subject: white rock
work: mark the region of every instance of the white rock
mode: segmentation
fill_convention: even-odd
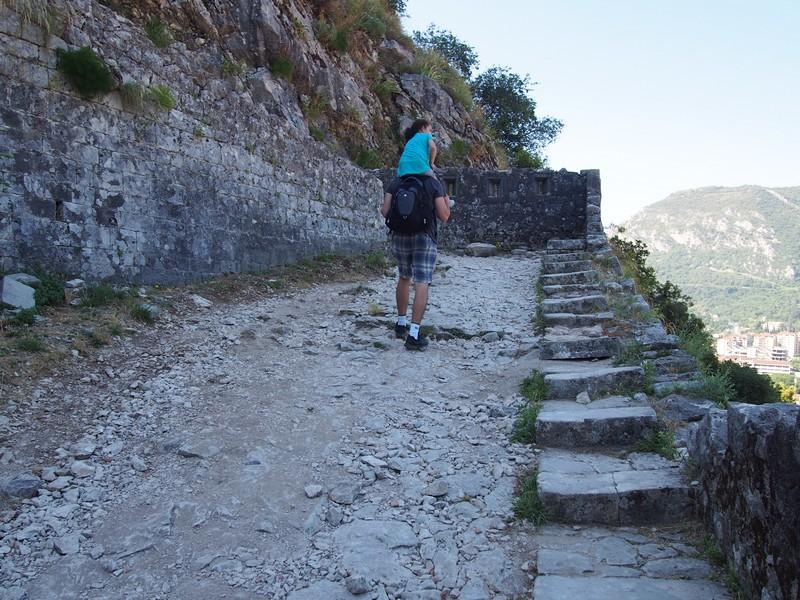
[[[73,475],[78,478],[82,478],[87,477],[93,474],[95,470],[93,466],[79,460],[75,460],[70,467],[70,470]]]
[[[195,294],[191,294],[189,297],[196,305],[202,308],[209,308],[213,306],[213,303],[207,299],[199,295]]]
[[[2,288],[0,291],[0,302],[7,304],[13,307],[25,310],[35,307],[35,290],[31,287],[24,284],[8,276],[4,276],[0,282]]]
[[[576,398],[576,402],[582,404],[588,404],[592,401],[587,391],[583,391],[578,394]]]
[[[79,534],[71,534],[55,539],[53,543],[53,547],[58,554],[66,555],[78,553],[80,548],[80,538]]]
[[[304,489],[305,493],[308,498],[314,498],[318,497],[321,493],[323,489],[321,485],[313,484],[309,484]]]

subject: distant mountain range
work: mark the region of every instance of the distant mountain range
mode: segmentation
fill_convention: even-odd
[[[735,188],[709,187],[677,192],[642,210],[622,225],[625,230],[621,237],[645,241],[651,252],[650,261],[662,279],[668,279],[679,285],[695,302],[695,308],[713,329],[723,330],[733,323],[754,327],[765,321],[781,321],[800,329],[800,187],[776,188],[744,186]]]

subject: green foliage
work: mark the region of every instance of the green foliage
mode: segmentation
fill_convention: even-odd
[[[270,69],[273,74],[278,77],[286,80],[291,81],[294,73],[294,63],[288,56],[278,56],[270,62]]]
[[[719,361],[714,350],[713,339],[710,333],[702,329],[682,331],[679,335],[680,343],[680,347],[697,360],[700,371],[707,373],[712,373],[718,370],[719,366]]]
[[[709,535],[706,535],[701,542],[701,555],[709,561],[714,567],[724,567],[727,563],[726,556],[713,536]]]
[[[465,164],[471,152],[471,145],[465,140],[461,138],[455,138],[452,142],[450,146],[441,151],[437,160],[441,164],[445,165],[460,166]]]
[[[173,109],[177,106],[177,102],[168,86],[162,84],[158,84],[149,88],[149,99],[159,107],[165,110],[169,111]]]
[[[675,442],[675,434],[671,430],[665,429],[651,430],[647,436],[638,442],[635,447],[636,451],[641,452],[653,452],[658,454],[669,460],[674,460],[677,456],[677,452],[674,446]]]
[[[637,341],[635,340],[628,343],[621,347],[620,351],[614,362],[615,365],[636,365],[640,364],[643,358],[642,351],[643,353],[643,346]]]
[[[384,252],[377,250],[366,253],[364,258],[366,266],[371,269],[378,271],[383,271],[387,266],[387,260]]]
[[[124,108],[131,112],[142,112],[148,94],[146,88],[138,82],[132,81],[123,84],[120,89],[120,97]]]
[[[35,316],[37,315],[37,311],[35,307],[29,309],[21,310],[14,315],[10,320],[13,325],[20,326],[32,326],[35,322]]]
[[[368,148],[357,148],[353,160],[356,164],[365,169],[375,169],[383,166],[383,161],[380,155],[376,150]]]
[[[363,14],[359,20],[358,25],[359,29],[363,30],[371,39],[378,41],[385,37],[387,30],[387,26],[383,19],[373,14]]]
[[[164,48],[168,46],[173,42],[173,38],[168,28],[157,16],[148,21],[144,28],[147,36],[154,45],[158,48]]]
[[[324,114],[329,105],[329,99],[323,94],[316,93],[312,96],[303,100],[302,104],[302,108],[304,115],[308,120],[313,121],[317,119]]]
[[[319,18],[314,24],[314,30],[315,34],[321,43],[329,49],[342,53],[348,52],[349,42],[348,31],[337,28],[334,24]]]
[[[221,70],[222,74],[227,77],[232,76],[240,77],[247,72],[248,66],[245,61],[238,61],[227,57],[222,61]]]
[[[152,324],[155,320],[155,316],[153,310],[146,305],[139,304],[134,306],[130,309],[130,313],[131,317],[138,321],[148,324]]]
[[[736,391],[734,385],[725,371],[714,373],[702,373],[698,381],[698,385],[690,392],[698,396],[712,401],[721,408],[727,407],[730,402],[735,399]]]
[[[417,46],[428,51],[434,51],[446,59],[450,66],[465,79],[470,80],[472,72],[478,65],[478,56],[473,47],[459,39],[449,31],[437,28],[432,23],[425,32],[415,31],[412,37]]]
[[[536,402],[532,402],[523,407],[519,413],[513,427],[511,438],[511,442],[531,444],[535,442],[536,432],[536,421],[541,408],[541,403]]]
[[[534,156],[538,155],[544,147],[556,139],[564,124],[560,121],[549,117],[539,119],[536,114],[536,102],[529,94],[531,84],[528,76],[522,77],[503,67],[492,67],[473,80],[472,91],[476,100],[482,107],[487,123],[500,143],[512,157],[520,149],[526,150]]]
[[[325,137],[325,131],[317,126],[309,125],[309,131],[310,135],[317,141],[323,141]]]
[[[63,280],[58,276],[51,273],[36,270],[35,275],[40,279],[40,283],[39,287],[35,289],[35,300],[37,307],[52,306],[56,306],[61,304],[65,301],[64,285]]]
[[[81,306],[88,308],[103,306],[120,301],[126,296],[124,292],[117,291],[109,285],[105,284],[97,284],[99,285],[89,286],[83,292],[81,298]]]
[[[524,148],[516,148],[511,155],[511,164],[515,167],[520,168],[543,169],[546,165],[546,161],[540,156],[532,154],[530,151]]]
[[[780,402],[781,398],[780,390],[775,386],[769,377],[758,373],[754,368],[727,360],[720,364],[719,372],[725,375],[735,389],[735,401],[753,404],[760,404]]]
[[[405,14],[407,0],[388,0],[388,5],[393,11],[399,15]]]
[[[527,520],[538,526],[542,525],[547,522],[548,517],[545,509],[539,497],[537,481],[537,472],[532,472],[521,483],[517,496],[513,502],[513,509],[514,513],[517,518]]]
[[[800,357],[796,358],[794,358],[791,362],[791,366],[793,370],[798,371],[800,371]]]
[[[21,351],[34,353],[43,352],[46,348],[43,342],[38,337],[27,335],[28,336],[21,337],[16,340],[15,345],[16,349]]]
[[[779,393],[780,401],[786,403],[793,403],[795,396],[797,393],[797,387],[793,385],[790,385],[782,383],[777,383],[776,386]]]
[[[445,58],[435,50],[422,50],[416,51],[415,63],[406,69],[409,71],[421,74],[435,81],[447,91],[453,99],[469,110],[473,107],[474,103],[470,86],[458,72],[452,68]]]
[[[373,86],[374,93],[383,101],[387,101],[391,99],[392,95],[400,92],[399,86],[395,80],[391,79],[384,79]]]
[[[113,89],[115,82],[110,70],[103,59],[87,46],[75,51],[58,49],[57,53],[59,70],[65,78],[83,97],[90,98],[107,94]]]
[[[547,389],[543,374],[539,370],[534,370],[531,375],[524,379],[520,386],[520,392],[529,402],[541,402],[545,400],[547,395]]]
[[[647,394],[653,394],[655,377],[657,373],[656,365],[652,361],[646,360],[642,362],[643,374],[643,391]]]

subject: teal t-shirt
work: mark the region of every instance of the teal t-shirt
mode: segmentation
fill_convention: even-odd
[[[432,139],[432,134],[428,133],[416,133],[406,144],[398,164],[397,175],[399,177],[412,174],[422,174],[431,169],[429,162],[428,142]]]

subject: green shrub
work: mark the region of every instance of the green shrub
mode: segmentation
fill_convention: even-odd
[[[390,100],[393,94],[401,92],[399,86],[395,80],[391,79],[384,79],[374,85],[373,90],[374,92],[381,100],[386,101]]]
[[[169,111],[173,109],[177,106],[177,102],[168,86],[162,84],[158,84],[151,87],[149,93],[150,100],[162,109]]]
[[[640,364],[643,358],[643,346],[637,341],[635,340],[622,346],[614,362],[615,365],[636,365]]]
[[[712,401],[720,407],[725,408],[735,397],[736,389],[725,371],[716,373],[703,373],[699,379],[697,387],[690,393]]]
[[[92,308],[102,306],[117,302],[125,297],[125,293],[115,290],[112,286],[105,284],[100,284],[87,287],[83,292],[81,298],[81,307]]]
[[[769,377],[758,373],[754,368],[736,363],[728,360],[720,364],[719,372],[727,377],[734,389],[733,400],[746,403],[755,404],[775,403],[781,401],[780,391],[773,383]]]
[[[672,431],[665,429],[653,430],[644,438],[638,442],[635,447],[636,451],[641,452],[653,452],[658,454],[669,460],[674,460],[677,456],[677,452],[674,446],[675,442],[675,435]]]
[[[387,266],[387,262],[386,257],[384,252],[376,250],[368,253],[365,256],[365,263],[368,268],[375,270],[384,270]]]
[[[537,473],[535,472],[528,475],[521,484],[517,495],[513,502],[513,509],[514,513],[517,518],[527,520],[538,526],[544,524],[547,520],[548,516],[538,494]]]
[[[52,306],[62,305],[65,299],[64,284],[62,279],[58,276],[54,274],[41,271],[35,271],[35,275],[39,278],[41,283],[35,290],[35,300],[37,307]]]
[[[239,77],[243,75],[247,72],[248,66],[246,62],[242,61],[237,61],[226,57],[223,61],[221,68],[221,71],[224,76],[234,76]]]
[[[363,14],[358,22],[358,28],[362,30],[371,38],[376,41],[378,41],[385,37],[387,30],[387,25],[381,17],[373,14]]]
[[[123,84],[120,89],[120,96],[123,107],[130,112],[140,112],[143,110],[147,94],[145,87],[138,82],[132,81]]]
[[[430,50],[419,50],[416,54],[416,59],[414,64],[406,68],[406,70],[424,75],[440,84],[450,95],[456,101],[469,110],[474,106],[471,89],[469,85],[459,73],[453,69],[444,57],[436,51]]]
[[[158,17],[151,18],[145,26],[145,33],[152,43],[158,48],[164,48],[168,46],[173,42],[173,38],[168,28]]]
[[[151,308],[146,305],[140,304],[132,307],[130,310],[131,317],[138,321],[143,322],[148,324],[152,324],[155,320],[155,316],[154,312]]]
[[[316,93],[312,96],[302,101],[302,108],[305,118],[311,121],[314,121],[324,114],[329,105],[329,99],[323,94]]]
[[[44,343],[39,338],[32,336],[24,336],[16,340],[15,346],[18,350],[26,352],[36,353],[44,351],[46,349]]]
[[[18,311],[10,320],[13,325],[20,326],[30,326],[35,323],[35,319],[37,312],[36,307]]]
[[[270,70],[274,75],[283,79],[291,81],[294,73],[294,64],[291,59],[285,56],[279,56],[270,62]]]
[[[536,423],[541,407],[541,402],[530,402],[521,409],[515,420],[510,440],[516,443],[524,443],[531,444],[535,442],[536,436]]]
[[[317,141],[323,141],[325,137],[325,131],[318,127],[313,125],[309,125],[309,132],[313,139]]]
[[[367,148],[358,148],[353,160],[357,165],[365,169],[375,169],[383,166],[383,162],[379,153],[375,150]]]
[[[540,156],[532,154],[528,149],[522,148],[517,148],[512,153],[511,157],[513,166],[519,168],[541,169],[545,168],[545,161]]]
[[[712,373],[717,371],[719,367],[719,361],[715,353],[712,336],[703,328],[696,327],[692,330],[687,330],[679,333],[680,347],[697,360],[700,370],[705,373]]]
[[[531,402],[540,402],[545,400],[547,396],[547,387],[542,373],[535,369],[531,374],[531,375],[524,379],[520,386],[520,391],[521,395]]]
[[[83,97],[90,98],[107,94],[113,89],[115,82],[111,73],[104,60],[87,46],[75,51],[58,49],[57,53],[59,70],[67,80]]]

